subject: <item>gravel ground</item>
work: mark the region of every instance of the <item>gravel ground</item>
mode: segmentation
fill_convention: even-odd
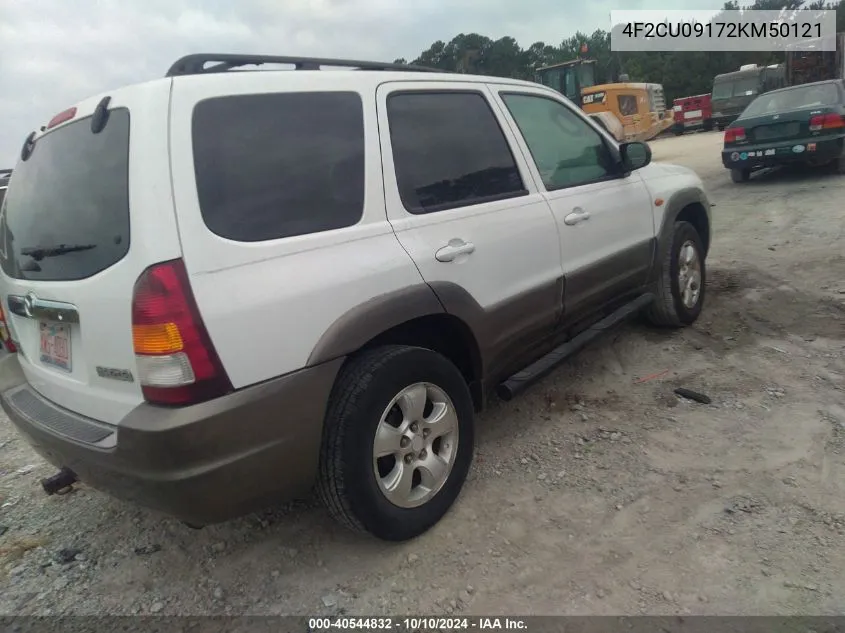
[[[845,582],[845,248],[843,244],[845,177],[817,172],[763,174],[747,184],[734,185],[719,162],[720,134],[702,133],[652,142],[655,159],[693,166],[705,180],[714,203],[714,238],[705,311],[695,328],[667,333],[632,324],[613,332],[512,403],[496,403],[480,418],[477,457],[465,490],[452,512],[433,530],[410,544],[390,545],[345,532],[314,502],[296,504],[200,531],[112,499],[81,485],[68,496],[44,497],[37,481],[54,473],[18,438],[5,416],[0,423],[0,614],[492,614],[844,614]],[[713,400],[709,406],[683,400],[672,393],[679,385],[703,392]]]

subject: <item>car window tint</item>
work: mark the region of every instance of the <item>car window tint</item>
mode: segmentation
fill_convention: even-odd
[[[487,101],[481,94],[472,92],[403,92],[390,95],[387,101],[387,111],[397,182],[402,202],[408,211],[415,214],[427,213],[526,194],[519,171],[506,139]]]
[[[552,190],[601,180],[616,175],[615,164],[609,149],[600,134],[580,117],[562,104],[550,98],[525,94],[503,93],[502,98],[520,130],[529,148],[547,189]]]
[[[303,92],[231,96],[204,100],[196,106],[192,121],[194,162],[198,195],[203,219],[211,231],[225,238],[247,242],[270,240],[342,228],[356,224],[362,218],[364,202],[364,133],[362,100],[356,92]]]
[[[55,128],[36,141],[30,156],[16,165],[0,211],[0,260],[4,272],[14,278],[47,281],[67,281],[85,279],[110,267],[124,258],[130,246],[129,173],[130,114],[126,107],[110,110],[107,125],[98,133],[92,133],[90,117],[82,118]]]

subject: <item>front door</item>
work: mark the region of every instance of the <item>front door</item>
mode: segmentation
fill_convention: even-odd
[[[498,377],[529,355],[531,346],[551,333],[562,311],[562,270],[555,218],[514,143],[514,134],[500,124],[501,113],[491,107],[489,90],[481,83],[469,83],[402,82],[381,85],[377,97],[387,212],[399,241],[414,261],[426,282],[433,288],[448,312],[455,314],[471,326],[477,338],[486,375]]]
[[[619,166],[617,151],[609,137],[599,132],[587,117],[547,91],[498,86],[496,90],[502,106],[524,138],[527,152],[532,155],[548,200],[557,221],[565,279],[565,317],[574,319],[599,310],[645,285],[654,253],[654,224],[650,194],[638,173],[623,173]]]

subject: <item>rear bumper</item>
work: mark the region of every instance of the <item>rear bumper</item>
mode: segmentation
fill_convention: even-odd
[[[198,524],[218,523],[268,506],[274,503],[308,494],[317,471],[324,414],[329,395],[342,359],[293,373],[205,403],[182,408],[162,408],[144,404],[137,407],[115,427],[77,416],[43,398],[27,384],[15,355],[0,360],[0,403],[12,422],[40,455],[57,467],[71,468],[81,481],[121,499],[171,515],[186,522]]]
[[[722,149],[722,162],[724,167],[730,169],[754,170],[788,164],[832,161],[843,154],[843,141],[845,134],[834,137],[801,139],[803,140],[760,144],[726,149]],[[800,151],[794,150],[801,147]]]

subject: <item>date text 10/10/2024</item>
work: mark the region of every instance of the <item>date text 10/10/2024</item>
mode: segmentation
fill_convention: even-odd
[[[370,631],[395,631],[410,632],[422,630],[453,630],[457,631],[466,630],[501,630],[526,631],[527,627],[525,620],[520,618],[502,617],[476,617],[472,618],[458,617],[403,617],[399,618],[379,617],[370,618],[342,617],[308,618],[308,632],[313,633],[319,633],[325,631],[363,630]]]

